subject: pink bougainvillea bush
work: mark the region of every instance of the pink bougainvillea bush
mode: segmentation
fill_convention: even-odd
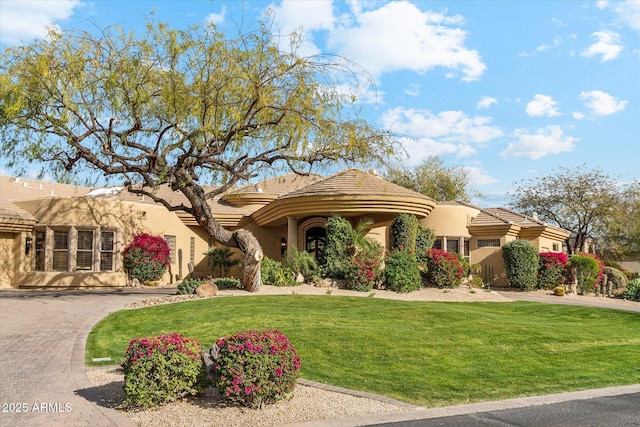
[[[461,283],[464,274],[464,270],[459,261],[458,257],[453,253],[438,249],[429,249],[426,255],[427,281],[441,288],[458,287]]]
[[[295,349],[284,334],[277,330],[248,330],[217,340],[214,353],[214,372],[216,386],[221,396],[226,399],[254,409],[262,408],[266,404],[274,403],[291,393],[295,387],[301,365],[299,357]]]
[[[132,242],[123,250],[123,261],[124,267],[132,279],[134,278],[144,282],[159,280],[165,273],[170,262],[170,249],[163,237],[146,234],[135,235]]]
[[[207,379],[199,341],[192,339],[186,338],[180,334],[175,333],[143,338],[136,338],[130,342],[125,354],[125,359],[121,366],[124,372],[124,391],[127,396],[126,403],[131,406],[140,407],[148,407],[160,405],[188,395],[195,395],[201,392],[207,385]]]
[[[539,265],[537,277],[537,284],[538,288],[551,290],[564,283],[566,272],[566,268],[568,261],[567,254],[556,252],[543,252],[539,254]]]

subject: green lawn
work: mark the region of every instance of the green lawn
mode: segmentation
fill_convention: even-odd
[[[216,298],[116,312],[101,321],[89,335],[87,345],[87,364],[92,358],[110,357],[119,363],[131,338],[171,332],[177,332],[199,340],[207,349],[218,338],[246,329],[279,329],[287,335],[301,355],[303,378],[343,387],[376,393],[423,406],[436,406],[640,383],[640,314],[593,308],[523,302],[501,303],[458,303],[408,302],[371,298],[287,295],[283,296],[251,296],[239,298]]]

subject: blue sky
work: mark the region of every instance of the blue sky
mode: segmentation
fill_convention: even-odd
[[[640,178],[640,0],[626,1],[338,1],[322,0],[268,1],[25,1],[0,0],[0,44],[11,45],[43,36],[46,24],[69,28],[116,25],[139,33],[153,8],[156,19],[181,29],[195,23],[213,22],[234,37],[240,28],[250,30],[271,9],[275,32],[304,31],[303,54],[324,53],[340,54],[366,68],[375,85],[360,88],[363,112],[369,121],[407,136],[401,140],[408,154],[403,164],[412,166],[430,154],[439,154],[449,166],[462,166],[470,170],[474,187],[488,197],[474,202],[482,206],[504,206],[514,182],[551,174],[563,167],[599,168],[627,183]]]

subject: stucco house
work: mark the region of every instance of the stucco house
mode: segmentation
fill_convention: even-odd
[[[513,211],[501,208],[485,209],[461,202],[437,202],[423,195],[388,182],[373,172],[349,169],[328,177],[316,175],[302,176],[288,174],[232,190],[209,201],[217,220],[228,229],[245,228],[251,230],[262,244],[265,255],[276,260],[283,260],[283,250],[291,244],[314,254],[324,248],[326,219],[331,216],[344,216],[355,225],[363,218],[372,220],[368,235],[386,247],[390,246],[389,227],[398,213],[413,213],[422,224],[435,230],[437,236],[436,247],[461,254],[493,274],[494,286],[506,285],[500,247],[514,238],[528,240],[540,251],[562,251],[562,243],[569,232]],[[165,280],[174,282],[187,276],[190,263],[196,276],[212,274],[205,253],[213,243],[191,216],[184,212],[171,212],[150,200],[115,187],[102,189],[66,185],[0,175],[0,288],[125,286],[127,278],[122,268],[121,252],[135,234],[144,232],[165,237],[171,249],[172,261]],[[188,203],[181,193],[173,193],[161,187],[158,191],[175,204]]]

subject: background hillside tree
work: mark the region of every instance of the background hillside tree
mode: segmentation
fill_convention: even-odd
[[[399,167],[388,167],[385,176],[387,180],[430,197],[437,201],[457,201],[470,202],[472,198],[484,198],[482,194],[471,187],[471,180],[470,171],[462,167],[447,167],[442,159],[436,155],[431,155],[413,168]]]
[[[354,107],[356,97],[339,90],[347,82],[355,83],[362,72],[343,58],[324,56],[302,57],[296,54],[300,39],[294,34],[286,51],[276,46],[277,39],[264,24],[258,30],[229,39],[212,25],[179,30],[150,21],[142,38],[113,26],[93,33],[82,31],[50,32],[48,37],[22,46],[6,48],[0,54],[0,114],[1,154],[15,170],[30,162],[43,162],[48,173],[72,171],[75,176],[104,176],[124,184],[132,192],[145,195],[172,211],[181,210],[191,213],[208,234],[222,245],[239,248],[243,254],[244,288],[255,292],[260,286],[261,246],[248,230],[229,231],[221,226],[207,201],[235,185],[270,172],[292,171],[301,173],[340,161],[366,164],[393,156],[395,145],[393,137],[362,120]],[[184,194],[189,204],[174,205],[158,196],[154,189],[165,184]],[[215,189],[205,191],[204,185],[218,185]]]
[[[609,217],[604,220],[602,225],[596,231],[598,238],[598,243],[605,257],[621,257],[632,254],[640,254],[640,181],[636,181],[625,188],[621,191],[617,203],[615,203]]]
[[[585,165],[572,168],[563,167],[546,176],[521,181],[515,184],[513,192],[509,194],[512,201],[508,204],[514,209],[531,215],[535,212],[540,220],[545,221],[571,231],[572,235],[566,240],[570,255],[581,251],[586,241],[591,238],[597,240],[602,234],[606,227],[615,217],[615,213],[624,193],[624,189],[619,187],[616,181],[597,168],[589,169]]]

